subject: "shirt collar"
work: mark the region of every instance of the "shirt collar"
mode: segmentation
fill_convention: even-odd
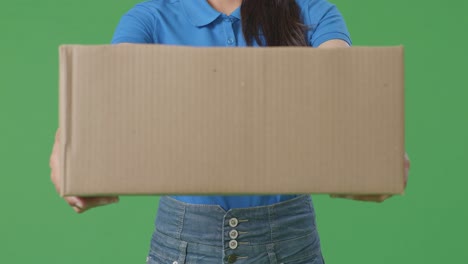
[[[219,17],[222,14],[216,10],[205,0],[180,0],[183,8],[190,22],[197,27],[201,27],[209,24]],[[240,6],[230,15],[239,19],[240,19]]]
[[[240,11],[241,7],[238,7],[238,8],[234,10],[231,14],[231,16],[232,16],[240,20],[241,18],[241,13]]]

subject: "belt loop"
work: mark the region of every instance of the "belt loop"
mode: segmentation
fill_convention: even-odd
[[[270,241],[273,242],[273,226],[272,219],[276,219],[275,218],[274,206],[268,206],[268,222],[270,230]]]
[[[182,231],[183,231],[185,215],[186,211],[186,207],[184,204],[182,207],[182,212],[179,217],[178,224],[177,237],[178,239],[182,239],[181,236]]]
[[[179,254],[178,263],[186,263],[187,247],[188,243],[184,241],[180,241],[179,248]]]
[[[266,247],[267,253],[269,258],[270,264],[277,264],[276,253],[275,255],[274,246],[276,246],[272,243],[273,244],[267,244]]]

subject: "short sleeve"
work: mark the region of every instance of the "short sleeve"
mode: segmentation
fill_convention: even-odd
[[[130,10],[125,14],[121,18],[115,30],[111,43],[115,44],[127,42],[128,43],[154,43],[155,21],[154,16],[149,8],[145,6],[145,3],[141,3],[136,5]]]
[[[308,9],[306,9],[305,20],[306,24],[309,28],[308,37],[309,45],[316,47],[329,40],[336,39],[340,39],[346,41],[351,46],[352,42],[346,24],[342,15],[334,4],[331,3],[326,0],[308,0]]]

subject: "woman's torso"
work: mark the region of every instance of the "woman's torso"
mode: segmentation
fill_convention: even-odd
[[[243,36],[241,24],[240,8],[236,9],[231,15],[225,15],[215,10],[205,1],[181,0],[153,0],[138,4],[123,16],[115,32],[112,42],[114,44],[125,42],[134,43],[152,43],[174,45],[203,46],[246,47],[246,42]],[[309,27],[306,36],[309,45],[315,47],[330,39],[342,39],[351,44],[346,26],[339,12],[334,5],[325,0],[297,0],[304,24]],[[210,204],[219,205],[226,210],[233,208],[242,208],[275,204],[297,197],[299,195],[242,195],[220,196],[171,196],[180,201],[193,204]],[[255,42],[253,46],[258,46]]]

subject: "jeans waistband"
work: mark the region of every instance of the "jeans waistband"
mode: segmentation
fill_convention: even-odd
[[[301,195],[292,199],[271,205],[245,208],[234,208],[227,211],[217,205],[188,204],[167,196],[161,196],[156,221],[156,230],[171,237],[185,241],[207,245],[220,246],[235,239],[236,243],[253,245],[258,244],[265,244],[304,236],[315,231],[315,214],[310,195]],[[311,231],[304,234],[304,230]]]

